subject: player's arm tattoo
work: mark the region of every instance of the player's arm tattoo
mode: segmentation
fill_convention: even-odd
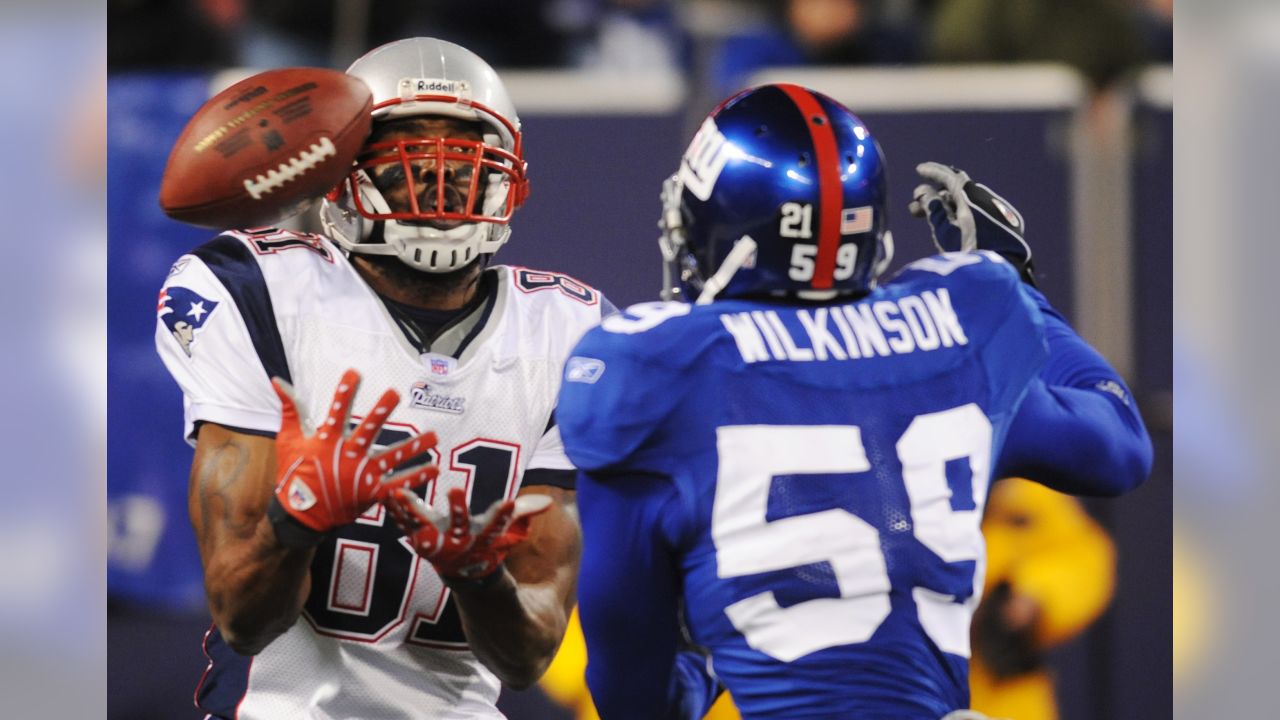
[[[275,479],[274,440],[207,423],[201,426],[189,482],[189,510],[204,566],[205,589],[209,607],[224,640],[236,651],[246,655],[258,652],[294,624],[309,591],[309,566],[314,550],[290,550],[279,545],[269,521],[265,517]]]
[[[246,512],[245,508],[238,506],[233,494],[237,486],[244,482],[245,471],[249,462],[249,451],[238,438],[231,437],[223,440],[208,450],[202,459],[195,474],[195,494],[199,504],[201,520],[200,527],[201,540],[205,540],[216,524],[236,538],[247,539],[252,536],[261,513]]]

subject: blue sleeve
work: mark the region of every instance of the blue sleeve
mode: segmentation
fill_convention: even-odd
[[[1059,491],[1077,495],[1117,496],[1135,488],[1149,476],[1153,454],[1151,442],[1130,390],[1112,367],[1092,348],[1074,332],[1062,316],[1034,288],[1025,288],[1042,314],[1050,359],[1031,385],[1013,421],[996,467],[997,477],[1019,476],[1029,478]]]
[[[566,364],[556,411],[556,416],[566,454],[577,469],[596,470],[617,466],[630,459],[643,442],[655,432],[680,397],[677,387],[679,378],[647,361],[634,346],[638,338],[647,336],[614,334],[597,327],[588,332],[574,349]]]
[[[676,490],[669,479],[658,475],[627,476],[580,473],[577,496],[584,538],[579,590],[579,610],[589,658],[585,677],[594,702],[602,718],[648,720],[702,718],[721,689],[698,652],[682,651],[679,614],[680,576],[678,564],[671,550],[680,512]]]
[[[980,284],[968,283],[970,292],[977,290],[988,300],[1001,302],[1000,307],[989,304],[981,307],[982,312],[998,322],[988,336],[980,341],[989,386],[992,390],[990,406],[993,412],[1006,415],[1017,406],[1028,385],[1045,364],[1048,352],[1042,315],[1032,299],[1020,291],[1024,285],[1011,265],[1000,261],[982,267],[985,276]]]

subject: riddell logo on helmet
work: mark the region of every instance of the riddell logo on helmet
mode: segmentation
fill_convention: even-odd
[[[412,78],[402,81],[412,88],[414,92],[419,94],[430,93],[438,93],[455,95],[465,92],[466,86],[465,82],[425,78]]]

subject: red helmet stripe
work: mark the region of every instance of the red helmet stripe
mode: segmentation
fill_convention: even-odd
[[[833,287],[835,263],[840,239],[839,231],[843,197],[836,140],[831,121],[826,112],[813,94],[800,86],[789,84],[778,84],[779,88],[785,92],[801,112],[812,139],[819,183],[819,194],[821,205],[818,221],[819,240],[814,273],[811,285],[814,289],[829,289]]]

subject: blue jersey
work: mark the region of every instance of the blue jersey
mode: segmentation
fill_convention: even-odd
[[[1034,386],[1048,356],[1043,313],[1011,267],[992,254],[941,255],[915,263],[891,282],[856,302],[807,305],[731,300],[700,306],[653,302],[609,319],[582,338],[566,367],[557,416],[567,453],[580,470],[579,497],[585,540],[579,600],[590,661],[587,679],[604,718],[696,714],[714,689],[697,688],[698,659],[679,651],[688,641],[709,651],[713,673],[732,693],[745,718],[846,717],[934,720],[968,704],[969,623],[982,586],[985,549],[979,526],[993,468],[1024,395]]]

